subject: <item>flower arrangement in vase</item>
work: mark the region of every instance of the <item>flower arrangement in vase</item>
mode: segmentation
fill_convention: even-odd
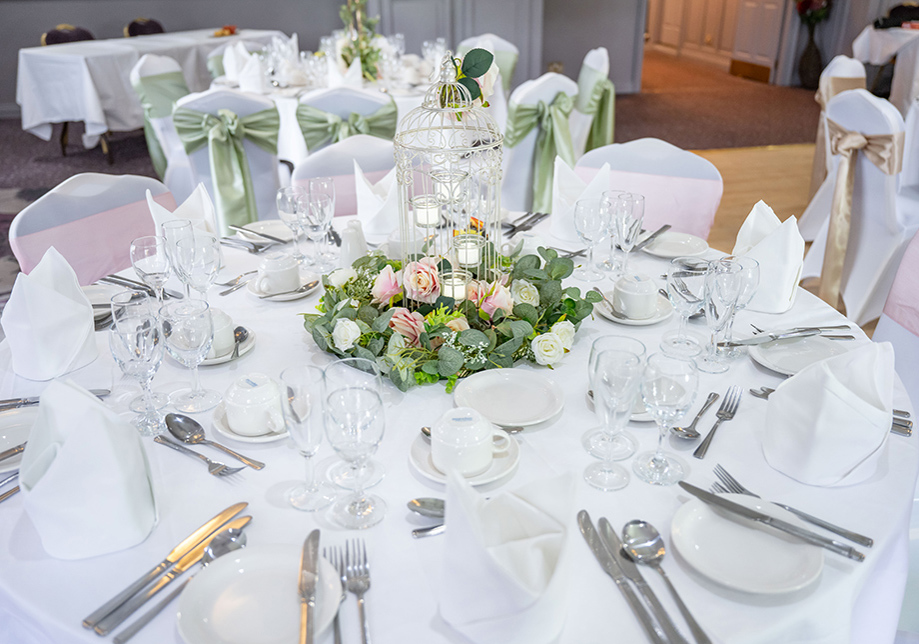
[[[363,78],[371,82],[376,81],[378,74],[378,63],[380,59],[380,41],[385,40],[375,34],[375,29],[380,17],[369,17],[367,13],[367,0],[348,0],[340,9],[340,16],[345,27],[346,35],[340,47],[340,55],[346,69],[356,59],[360,59]]]
[[[822,57],[814,38],[816,26],[820,23],[828,19],[832,0],[797,0],[796,7],[799,18],[806,26],[808,30],[808,41],[799,61],[798,71],[802,86],[809,89],[816,89],[819,85],[819,77],[823,68]]]

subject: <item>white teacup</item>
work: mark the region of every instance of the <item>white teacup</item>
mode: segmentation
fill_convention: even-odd
[[[295,258],[286,253],[280,252],[266,254],[259,265],[256,286],[263,293],[280,293],[297,289],[300,285],[299,266]]]
[[[448,411],[433,425],[431,435],[432,460],[435,467],[442,472],[457,471],[465,477],[473,477],[486,471],[490,466],[495,455],[507,452],[511,439],[506,432],[495,427],[476,410],[466,407],[459,407]]]
[[[225,395],[225,404],[227,423],[233,432],[246,436],[256,436],[279,431],[284,427],[279,390],[277,384],[265,374],[253,373],[242,377],[231,385]]]
[[[613,294],[613,305],[615,312],[624,317],[631,319],[638,320],[651,318],[656,312],[658,304],[658,288],[649,276],[642,274],[632,274],[621,277],[615,284]]]
[[[220,309],[210,308],[214,334],[212,344],[205,358],[210,359],[226,355],[233,350],[235,343],[234,329],[233,322],[229,315]]]

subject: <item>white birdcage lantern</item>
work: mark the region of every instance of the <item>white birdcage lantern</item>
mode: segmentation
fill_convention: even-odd
[[[466,297],[466,285],[470,279],[494,280],[500,269],[499,253],[501,245],[500,206],[503,137],[496,123],[481,107],[475,106],[468,89],[456,81],[456,72],[451,51],[447,52],[441,65],[440,78],[428,91],[421,106],[408,113],[400,122],[394,141],[399,197],[401,256],[403,265],[427,256],[437,261],[442,295],[454,298],[457,303]],[[406,298],[406,305],[416,309],[419,303]]]

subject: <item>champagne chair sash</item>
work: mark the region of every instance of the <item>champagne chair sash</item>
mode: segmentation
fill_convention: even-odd
[[[614,99],[615,95],[613,83],[606,77],[595,84],[583,112],[593,116],[585,148],[585,152],[613,143],[614,135]]]
[[[833,197],[826,246],[819,287],[818,296],[832,306],[839,308],[840,291],[851,223],[853,191],[855,183],[855,172],[858,152],[864,154],[868,160],[886,174],[891,175],[899,173],[902,165],[904,135],[902,131],[893,134],[879,135],[869,135],[847,130],[830,119],[826,119],[831,153],[840,157]]]
[[[310,153],[326,143],[336,143],[356,134],[366,134],[389,140],[394,139],[397,123],[397,106],[391,98],[390,101],[371,114],[363,115],[352,112],[346,120],[336,114],[327,112],[306,104],[299,104],[295,114]]]
[[[179,107],[172,113],[177,132],[186,152],[190,154],[207,145],[209,149],[211,176],[215,192],[216,205],[226,224],[243,225],[258,220],[258,214],[247,156],[243,144],[246,139],[269,153],[276,155],[279,126],[279,116],[276,108],[264,110],[242,117],[227,109],[219,109],[217,116]]]
[[[140,100],[144,115],[144,132],[148,148],[155,170],[160,178],[164,178],[168,162],[166,155],[152,126],[151,119],[167,117],[171,115],[175,102],[180,98],[188,94],[189,90],[182,72],[177,71],[141,77],[133,80],[132,85]]]
[[[537,212],[550,212],[552,203],[552,186],[555,157],[559,156],[573,168],[575,164],[575,158],[569,125],[569,117],[574,105],[572,97],[563,92],[559,92],[549,105],[542,101],[532,105],[523,105],[512,103],[509,106],[507,128],[505,135],[505,146],[514,147],[535,128],[539,128],[533,155],[533,210]]]
[[[810,188],[810,197],[814,195],[826,178],[827,174],[826,129],[825,121],[826,107],[830,100],[841,92],[856,89],[866,89],[866,77],[839,77],[833,76],[828,79],[828,83],[816,92],[815,99],[821,108],[821,115],[818,121],[815,152],[813,157],[812,176]]]

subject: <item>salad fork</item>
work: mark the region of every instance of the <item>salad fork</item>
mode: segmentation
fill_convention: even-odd
[[[226,287],[235,286],[241,282],[243,278],[249,275],[252,275],[258,272],[257,270],[252,270],[243,273],[232,279],[226,282],[220,283],[215,283],[215,285],[222,286]]]
[[[370,587],[370,571],[366,553],[366,547],[363,540],[354,539],[345,549],[345,571],[348,591],[355,595],[357,599],[361,628],[362,644],[370,644],[370,637],[364,604],[364,595]]]
[[[223,463],[214,461],[203,455],[182,445],[173,442],[161,436],[156,436],[153,441],[179,451],[183,452],[207,462],[208,470],[211,475],[220,477],[229,476],[242,470],[245,467],[236,467],[232,468]]]
[[[340,625],[340,610],[347,594],[347,578],[345,570],[344,557],[340,548],[329,548],[328,556],[324,547],[323,550],[323,557],[329,560],[340,576],[342,588],[341,595],[339,599],[339,606],[336,611],[333,623],[334,639],[334,644],[342,644]]]
[[[693,453],[694,458],[702,459],[706,454],[716,432],[722,421],[733,419],[739,404],[742,394],[742,390],[735,385],[730,387],[721,405],[716,414],[717,420],[712,428],[701,444]]]

